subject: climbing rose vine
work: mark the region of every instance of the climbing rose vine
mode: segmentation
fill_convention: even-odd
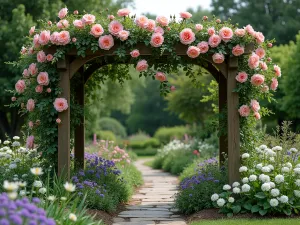
[[[119,63],[123,64],[122,69],[111,71],[107,70],[107,77],[112,77],[122,82],[128,78],[124,73],[124,64],[134,64],[138,72],[145,76],[150,76],[159,81],[162,95],[177,88],[168,86],[168,76],[181,67],[191,79],[196,80],[196,76],[192,69],[194,64],[206,67],[208,58],[216,64],[222,63],[230,56],[237,56],[239,71],[236,75],[237,87],[234,91],[239,93],[240,104],[237,109],[241,117],[242,147],[245,151],[249,146],[251,135],[250,129],[260,117],[270,112],[259,104],[258,99],[264,98],[271,99],[272,95],[270,90],[275,91],[278,85],[278,79],[281,75],[280,67],[273,64],[269,54],[269,49],[274,41],[266,41],[262,33],[255,31],[250,24],[243,28],[239,28],[227,21],[223,21],[214,18],[211,20],[206,16],[196,23],[192,20],[192,14],[185,12],[180,12],[180,18],[159,16],[154,20],[150,19],[145,16],[130,16],[130,9],[119,9],[116,16],[105,11],[95,15],[89,14],[80,15],[77,10],[71,15],[66,7],[59,11],[57,21],[41,21],[38,28],[32,27],[29,32],[28,42],[22,46],[20,60],[12,64],[21,68],[23,77],[17,80],[13,94],[11,107],[20,107],[20,113],[28,115],[27,131],[34,139],[43,155],[55,154],[57,150],[57,126],[64,122],[59,117],[59,113],[64,111],[71,107],[71,128],[80,122],[75,115],[83,113],[78,106],[73,94],[71,98],[71,102],[59,97],[62,91],[58,84],[60,77],[55,63],[71,50],[76,50],[78,57],[84,57],[87,51],[102,51],[104,55],[106,51],[113,51],[114,61],[118,63],[114,68],[119,68]],[[143,57],[138,46],[142,44],[151,49],[152,55]],[[175,49],[179,45],[187,46],[186,57],[178,56]],[[160,60],[163,56],[165,60]]]

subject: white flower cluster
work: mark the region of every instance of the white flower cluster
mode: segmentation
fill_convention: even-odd
[[[188,150],[190,149],[190,145],[184,143],[179,140],[173,140],[170,142],[161,149],[158,149],[158,154],[160,157],[164,157],[165,156],[170,152],[180,150]]]

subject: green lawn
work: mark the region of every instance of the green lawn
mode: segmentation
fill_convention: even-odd
[[[262,220],[254,219],[225,219],[223,220],[205,220],[191,223],[190,225],[300,225],[300,219],[266,219]]]

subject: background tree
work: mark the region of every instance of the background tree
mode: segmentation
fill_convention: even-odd
[[[295,40],[295,35],[297,34],[300,27],[300,15],[299,11],[300,7],[300,1],[298,0],[251,0],[212,0],[211,7],[212,5],[212,13],[217,16],[223,19],[231,18],[232,22],[239,23],[240,26],[246,26],[247,24],[251,24],[255,30],[263,32],[268,39],[275,38],[278,44],[282,44],[287,43],[291,40]]]

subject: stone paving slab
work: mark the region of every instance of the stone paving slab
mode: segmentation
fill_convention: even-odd
[[[165,172],[158,170],[154,170],[144,165],[145,160],[138,160],[136,163],[137,168],[141,171],[144,179],[144,184],[142,188],[136,194],[132,196],[132,205],[125,206],[126,210],[119,213],[119,214],[116,218],[115,216],[113,225],[154,225],[158,224],[181,225],[187,225],[183,218],[178,214],[178,210],[174,208],[174,197],[176,193],[178,181],[177,177]]]

